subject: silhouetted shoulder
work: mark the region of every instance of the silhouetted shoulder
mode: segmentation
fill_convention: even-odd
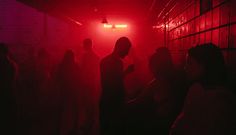
[[[114,66],[115,68],[115,65],[122,65],[122,60],[113,56],[114,55],[109,55],[107,56],[101,60],[101,66],[109,65],[110,66]]]

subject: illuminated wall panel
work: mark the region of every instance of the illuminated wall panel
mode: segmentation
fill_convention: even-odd
[[[230,36],[230,40],[229,47],[232,48],[236,48],[236,25],[235,25],[231,26],[231,28],[230,33],[231,31]]]
[[[208,12],[207,14],[206,12],[206,18],[205,22],[206,20],[205,24],[205,28],[208,29],[212,28],[212,21],[213,23],[212,16],[212,12]]]
[[[230,17],[229,13],[230,9],[229,11],[229,6],[227,2],[225,5],[224,3],[221,7],[220,5],[220,25],[224,25],[229,23],[229,17]]]
[[[211,33],[212,35],[211,31],[207,31],[209,32],[206,32],[205,39],[206,44],[207,43],[212,42],[211,37],[212,36]]]
[[[228,48],[228,37],[229,39],[228,35],[229,31],[228,32],[228,27],[222,27],[224,28],[220,28],[220,32],[219,35],[220,33],[219,38],[219,46],[222,48]]]
[[[195,16],[201,15],[200,14],[200,0],[195,0],[194,6],[195,8]]]
[[[236,49],[236,7],[236,1],[232,0],[194,0],[190,0],[189,4],[185,7],[180,6],[171,11],[175,16],[167,16],[166,19],[167,21],[165,22],[169,27],[165,33],[169,35],[166,40],[168,40],[166,46],[170,48],[172,52],[185,53],[189,48],[198,44],[206,43],[211,42],[217,45],[224,50],[225,53],[230,52],[226,50]],[[211,5],[208,10],[201,12],[201,1],[204,2],[208,1]]]
[[[231,22],[236,22],[236,11],[235,6],[233,6],[231,5],[236,5],[236,1],[234,0],[232,2],[231,0],[230,6],[231,4],[230,9],[230,18]]]
[[[219,29],[215,29],[217,30],[213,30],[212,33],[212,43],[217,44],[218,46],[219,42]]]
[[[200,35],[200,39],[199,44],[204,44],[205,42],[205,33],[201,33]]]
[[[198,19],[195,19],[195,32],[199,32],[200,30],[200,18],[196,18]]]
[[[220,14],[220,9],[218,8],[214,8],[216,9],[213,9],[212,13],[213,11],[213,19],[212,17],[213,21],[213,27],[218,27],[219,26],[220,18],[219,20],[220,16],[219,12]]]
[[[205,29],[206,20],[205,19],[205,15],[202,15],[200,18],[200,31],[204,31]]]

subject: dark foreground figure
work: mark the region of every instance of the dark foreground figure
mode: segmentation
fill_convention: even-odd
[[[236,135],[235,106],[236,106],[235,97],[231,91],[227,88],[226,81],[226,70],[224,59],[220,49],[216,46],[212,44],[203,44],[189,49],[188,53],[187,62],[185,68],[188,79],[193,82],[189,89],[182,112],[179,115],[172,126],[170,133],[170,135]]]
[[[120,135],[125,134],[124,112],[125,98],[125,89],[123,81],[123,79],[127,73],[132,72],[133,68],[134,67],[130,66],[124,72],[123,68],[123,64],[122,59],[126,56],[127,56],[131,46],[131,43],[128,38],[124,37],[121,37],[121,38],[117,40],[114,50],[111,54],[107,56],[101,61],[100,66],[101,73],[102,93],[100,103],[100,119],[101,135]]]
[[[0,105],[1,109],[0,114],[0,122],[1,126],[0,130],[0,134],[5,134],[12,135],[16,134],[16,132],[17,110],[16,101],[14,89],[16,77],[17,70],[15,62],[9,57],[9,55],[8,48],[2,43],[0,43]]]

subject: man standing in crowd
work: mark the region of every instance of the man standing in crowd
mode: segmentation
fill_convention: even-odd
[[[101,134],[104,135],[120,135],[125,134],[124,119],[124,115],[125,95],[125,89],[123,80],[126,75],[134,70],[134,66],[130,65],[126,70],[123,70],[123,64],[122,59],[126,57],[128,54],[131,47],[131,43],[129,39],[126,37],[120,37],[116,42],[115,47],[112,53],[104,58],[101,62],[100,64],[101,78],[102,92],[100,102],[100,118]]]

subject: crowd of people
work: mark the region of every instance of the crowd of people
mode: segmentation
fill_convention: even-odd
[[[128,55],[132,45],[131,41],[126,37],[121,37],[116,42],[113,51],[108,55],[102,59],[94,52],[93,47],[92,40],[88,38],[83,41],[83,45],[84,53],[79,61],[76,60],[76,56],[73,50],[66,50],[63,58],[59,64],[53,64],[49,58],[50,54],[44,49],[40,49],[36,57],[29,52],[29,57],[23,63],[19,64],[12,59],[7,45],[3,43],[0,44],[0,80],[1,128],[0,132],[5,134],[14,135],[18,134],[33,135],[142,135],[146,134],[157,135],[236,135],[236,101],[234,89],[228,85],[227,69],[222,52],[217,46],[211,43],[203,44],[190,48],[187,52],[185,67],[181,73],[176,69],[172,60],[172,56],[168,48],[164,47],[157,48],[150,57],[148,62],[148,66],[153,78],[137,96],[131,99],[127,99],[126,92],[127,90],[124,81],[126,77],[135,70],[135,63],[128,66],[124,67],[123,59]]]

